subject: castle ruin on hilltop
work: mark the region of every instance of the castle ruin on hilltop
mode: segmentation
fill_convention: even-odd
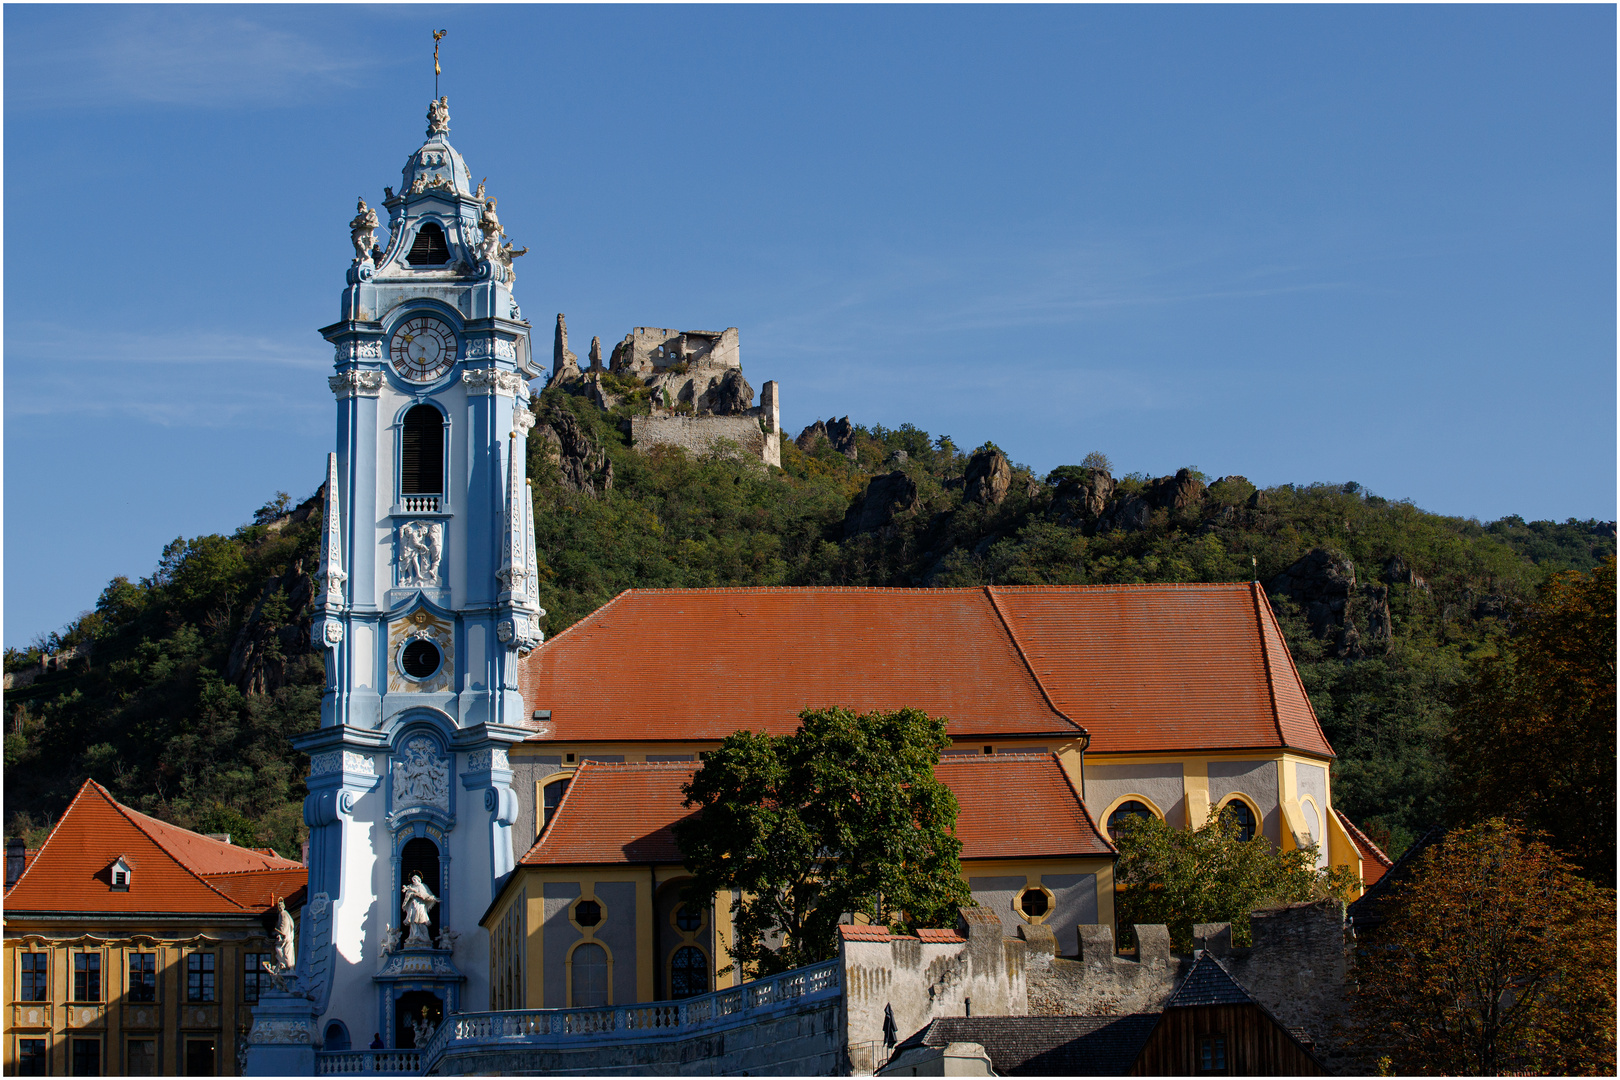
[[[642,449],[660,445],[680,447],[692,453],[710,452],[724,442],[733,443],[744,453],[780,468],[780,402],[777,382],[766,381],[760,391],[760,405],[753,405],[754,391],[742,374],[738,328],[731,327],[719,332],[636,327],[615,346],[604,365],[600,337],[593,337],[586,368],[581,369],[577,355],[569,349],[565,314],[557,314],[552,385],[584,382],[586,391],[602,408],[611,408],[621,398],[603,382],[604,373],[637,380],[651,391],[651,413],[630,418],[632,445]]]

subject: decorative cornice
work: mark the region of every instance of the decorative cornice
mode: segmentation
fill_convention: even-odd
[[[351,370],[329,377],[328,384],[338,399],[362,396],[378,396],[384,381],[383,373],[378,371],[367,371]]]
[[[486,368],[474,368],[463,371],[462,380],[472,394],[497,394],[516,397],[527,388],[527,380],[517,373]]]
[[[464,353],[466,359],[474,359],[494,356],[498,358],[512,360],[516,360],[516,349],[512,342],[498,338],[493,340],[481,338],[468,340]]]
[[[351,339],[337,342],[335,346],[336,362],[343,362],[357,360],[379,360],[383,358],[382,342],[377,340],[362,340]]]
[[[355,752],[333,750],[311,755],[309,776],[340,772],[372,776],[376,775],[375,763],[371,758]]]
[[[519,401],[515,405],[513,413],[513,430],[520,437],[525,437],[530,430],[535,426],[536,421],[531,409]]]

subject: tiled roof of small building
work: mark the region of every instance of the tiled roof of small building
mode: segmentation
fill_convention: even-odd
[[[935,775],[955,793],[959,804],[957,832],[963,843],[962,858],[1112,856],[1115,850],[1096,828],[1054,753],[1050,754],[984,755],[942,758]],[[676,823],[699,812],[685,806],[682,789],[701,767],[699,763],[607,763],[587,761],[580,765],[542,835],[520,861],[524,865],[575,865],[613,863],[682,863],[673,830]]]
[[[1091,1076],[1128,1075],[1158,1019],[1158,1013],[1139,1013],[1120,1016],[995,1016],[938,1018],[896,1047],[895,1056],[914,1046],[942,1047],[954,1042],[977,1043],[985,1048],[998,1075]]]
[[[149,817],[119,803],[99,784],[87,780],[6,898],[8,912],[113,912],[231,914],[263,912],[278,898],[287,899],[306,887],[307,869],[279,856],[228,844]],[[128,890],[112,889],[110,867],[120,857],[131,870]]]
[[[519,677],[527,708],[551,712],[533,741],[715,740],[742,729],[786,734],[796,728],[801,710],[836,705],[859,710],[915,707],[948,719],[955,738],[1027,734],[1060,738],[1090,732],[1092,752],[1285,747],[1331,756],[1266,599],[1258,584],[933,589],[749,588],[627,591],[527,656]]]
[[[1254,1000],[1211,953],[1205,951],[1198,956],[1187,976],[1165,1004],[1165,1009],[1209,1005],[1254,1004]]]
[[[887,942],[904,939],[910,939],[932,944],[947,944],[962,943],[967,940],[954,930],[938,928],[919,928],[914,935],[891,933],[887,927],[879,925],[864,925],[840,924],[838,928],[841,938],[848,941],[860,941]]]

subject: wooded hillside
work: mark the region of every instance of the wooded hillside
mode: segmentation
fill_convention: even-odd
[[[893,430],[832,422],[817,425],[798,446],[783,439],[781,471],[716,453],[696,460],[677,450],[633,451],[620,424],[639,404],[627,385],[624,404],[610,412],[559,388],[542,394],[528,445],[548,634],[555,634],[628,587],[815,584],[909,586],[1265,581],[1319,716],[1336,751],[1335,804],[1397,852],[1444,813],[1446,736],[1457,691],[1514,631],[1516,612],[1554,571],[1589,569],[1616,550],[1613,523],[1476,521],[1438,516],[1344,483],[1257,488],[1241,477],[1113,475],[1099,453],[1039,477],[988,445],[971,454],[909,425]],[[286,737],[316,727],[324,674],[307,636],[321,514],[315,497],[295,507],[281,494],[236,533],[173,541],[149,578],[112,580],[89,612],[26,650],[6,650],[5,670],[18,685],[6,691],[6,832],[38,840],[84,778],[93,776],[128,804],[185,826],[298,855],[305,759],[291,750]],[[59,670],[39,672],[49,654]]]

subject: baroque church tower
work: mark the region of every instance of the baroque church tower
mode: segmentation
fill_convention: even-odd
[[[405,163],[400,191],[385,187],[386,242],[376,244],[381,222],[362,199],[350,228],[354,249],[338,321],[319,332],[335,346],[336,452],[329,455],[315,644],[325,650],[327,680],[319,730],[294,741],[308,754],[309,898],[301,922],[295,1002],[276,996],[260,1008],[253,1042],[290,1022],[299,1058],[311,1044],[361,1049],[379,1032],[389,1048],[413,1046],[419,1024],[488,1002],[488,947],[477,921],[515,864],[511,826],[518,813],[505,748],[529,735],[518,685],[518,660],[541,641],[531,501],[525,474],[525,435],[534,422],[529,409],[530,335],[513,295],[514,257],[490,198],[450,142],[447,98],[429,106],[427,138]],[[307,1071],[287,1056],[254,1054],[252,1071]]]

